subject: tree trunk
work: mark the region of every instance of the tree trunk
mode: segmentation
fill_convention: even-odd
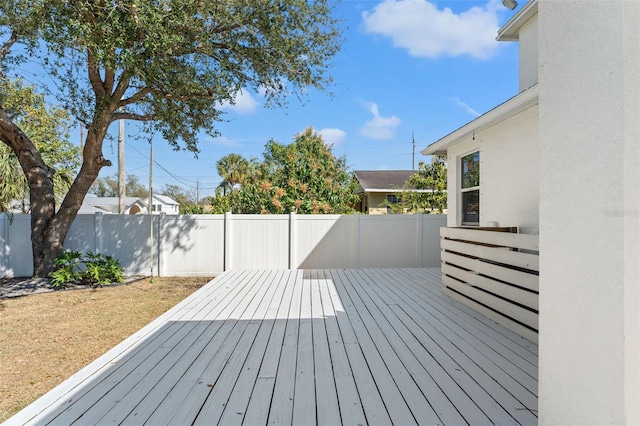
[[[100,150],[109,124],[108,115],[96,116],[94,120],[97,124],[88,132],[83,154],[83,165],[57,212],[55,208],[55,199],[53,181],[54,170],[45,164],[36,146],[20,128],[15,125],[0,105],[0,140],[10,147],[17,157],[28,182],[30,190],[31,220],[31,236],[33,260],[33,277],[48,277],[53,270],[53,261],[62,249],[68,231],[75,218],[90,187],[97,177],[101,167],[112,165],[110,161],[104,159]]]

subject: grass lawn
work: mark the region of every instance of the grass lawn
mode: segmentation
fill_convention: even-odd
[[[128,285],[37,294],[10,299],[0,299],[0,422],[7,419],[117,344],[144,326],[208,282],[210,278],[156,278],[151,283],[147,277]]]

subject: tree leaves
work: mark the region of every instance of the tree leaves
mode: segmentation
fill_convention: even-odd
[[[61,200],[71,185],[74,175],[80,164],[80,150],[68,141],[70,123],[68,114],[63,110],[57,107],[49,107],[46,103],[44,95],[37,92],[34,85],[26,85],[21,81],[0,80],[0,101],[13,122],[29,135],[36,145],[46,163],[55,170],[54,179],[54,188],[57,200]],[[24,213],[28,213],[30,209],[29,196],[29,187],[27,179],[15,154],[5,144],[0,144],[0,211],[7,211],[11,202],[13,208],[17,208]]]
[[[320,136],[310,128],[295,137],[293,143],[284,145],[272,140],[266,143],[263,162],[259,164],[257,174],[231,193],[231,207],[234,213],[275,214],[294,212],[305,214],[332,214],[354,213],[353,205],[359,200],[356,194],[357,184],[349,171],[344,157],[336,158]]]
[[[436,213],[443,213],[447,206],[447,170],[444,158],[439,156],[434,156],[431,164],[420,162],[418,172],[409,177],[403,192],[398,192],[396,195],[400,201],[397,205],[391,206],[395,213],[411,212]],[[413,191],[413,189],[428,191],[422,192]]]
[[[59,250],[87,192],[103,167],[112,163],[103,156],[102,147],[110,124],[121,118],[141,121],[144,133],[160,135],[173,147],[197,153],[200,132],[218,136],[216,125],[222,118],[221,105],[232,100],[241,89],[264,92],[268,106],[283,105],[291,93],[301,96],[310,88],[324,90],[331,82],[329,71],[333,57],[340,47],[339,21],[332,16],[331,0],[284,0],[276,2],[269,0],[122,0],[97,2],[93,0],[0,0],[0,33],[5,51],[0,48],[0,72],[15,78],[21,71],[14,66],[26,57],[21,50],[15,55],[13,36],[46,70],[61,104],[87,128],[82,167],[56,212],[51,170],[26,131],[20,129],[0,108],[0,138],[14,153],[29,152],[19,159],[29,181],[33,220],[32,237],[35,276],[44,276],[51,272],[53,259]]]

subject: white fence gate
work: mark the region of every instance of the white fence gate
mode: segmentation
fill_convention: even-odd
[[[387,267],[440,267],[440,251],[439,228],[446,226],[446,215],[230,215],[114,215],[98,213],[94,215],[78,215],[66,237],[65,248],[74,250],[91,251],[113,256],[119,260],[127,275],[149,275],[166,276],[211,276],[230,269],[291,269]],[[0,215],[0,277],[27,276],[32,274],[32,258],[29,215],[15,215],[12,220],[6,215]]]

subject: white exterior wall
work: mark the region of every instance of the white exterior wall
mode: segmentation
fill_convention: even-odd
[[[522,91],[537,83],[538,83],[538,15],[536,14],[530,19],[520,28],[519,37],[519,90]]]
[[[540,46],[540,304],[539,387],[541,424],[640,424],[640,73],[640,1],[604,1],[596,2],[539,0]]]
[[[460,158],[480,149],[480,226],[487,226],[489,222],[496,222],[498,226],[518,226],[521,233],[537,234],[539,229],[538,194],[539,129],[538,124],[538,107],[534,106],[511,118],[456,144],[448,150],[448,183],[449,192],[447,208],[447,223],[450,227],[462,225],[461,212],[458,206],[461,202],[460,187]]]

